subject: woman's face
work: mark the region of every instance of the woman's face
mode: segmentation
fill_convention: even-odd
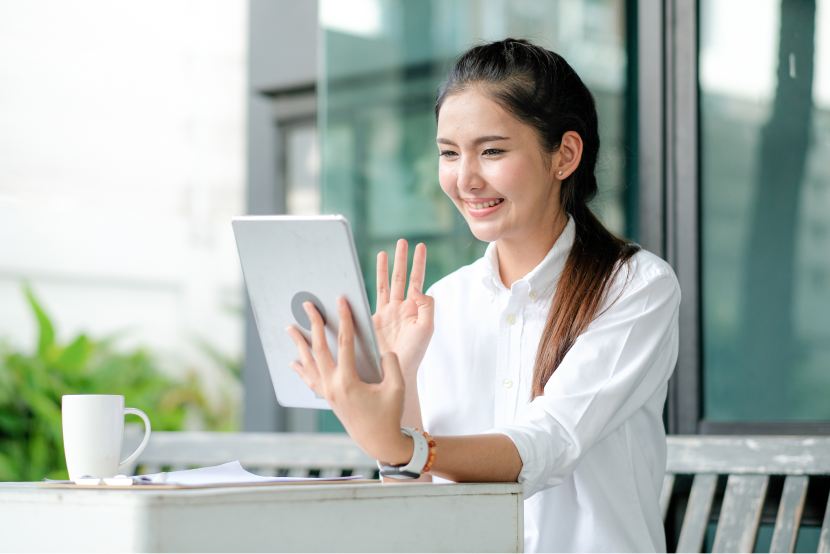
[[[516,119],[488,97],[474,89],[448,97],[441,107],[438,120],[437,144],[440,153],[439,178],[442,189],[452,199],[467,221],[474,235],[485,242],[537,239],[552,232],[560,207],[559,199],[560,181],[553,176],[556,172],[555,154],[544,155],[534,130]]]

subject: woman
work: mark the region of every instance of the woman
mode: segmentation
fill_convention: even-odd
[[[340,298],[339,361],[335,364],[325,344],[322,320],[310,303],[306,307],[314,328],[311,348],[295,329],[288,330],[298,347],[301,359],[292,366],[312,389],[326,398],[351,436],[370,455],[388,465],[385,474],[430,475],[454,481],[521,482],[525,493],[525,547],[527,551],[666,551],[658,498],[665,468],[666,445],[662,417],[668,382],[677,357],[679,288],[671,268],[659,258],[611,235],[591,212],[587,203],[598,192],[594,172],[600,144],[595,103],[583,82],[560,56],[522,40],[506,40],[473,48],[458,60],[439,90],[436,105],[440,185],[462,213],[477,238],[490,243],[484,258],[446,277],[422,294],[426,249],[418,244],[406,296],[406,243],[399,240],[390,287],[385,253],[378,256],[378,304],[374,322],[383,357],[383,383],[368,386],[355,377],[351,317],[347,302]],[[433,435],[432,449],[424,456],[426,439],[401,427],[424,429]]]

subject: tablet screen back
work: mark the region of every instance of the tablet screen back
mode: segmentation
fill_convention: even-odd
[[[380,360],[366,292],[349,223],[343,216],[247,216],[234,218],[232,222],[246,285],[268,367],[279,403],[287,407],[330,409],[328,403],[308,388],[302,380],[288,365],[299,357],[296,347],[284,330],[293,325],[311,342],[310,325],[301,307],[304,301],[311,301],[324,316],[327,342],[336,362],[339,324],[336,299],[343,295],[349,303],[355,320],[355,351],[357,372],[363,381],[374,383],[381,381]]]

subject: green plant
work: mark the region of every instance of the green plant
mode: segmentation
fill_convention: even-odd
[[[149,416],[154,430],[181,430],[188,411],[195,412],[207,428],[229,430],[233,426],[232,407],[224,401],[218,410],[207,399],[197,373],[192,370],[180,381],[161,373],[154,357],[144,348],[121,353],[114,348],[114,339],[93,340],[82,333],[66,344],[57,344],[51,320],[28,286],[24,291],[40,328],[37,349],[32,354],[16,351],[7,345],[0,347],[0,481],[16,481],[39,480],[43,478],[67,478],[62,438],[61,417],[61,397],[66,394],[123,394],[127,405],[142,409]]]

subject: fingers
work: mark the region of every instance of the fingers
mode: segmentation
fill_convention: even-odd
[[[347,378],[357,378],[354,359],[354,326],[352,313],[348,303],[344,297],[338,297],[337,302],[339,317],[338,354],[338,367],[344,370],[343,376]]]
[[[312,344],[310,349],[305,338],[298,329],[291,327],[286,329],[287,334],[293,339],[301,359],[288,365],[297,372],[309,388],[322,395],[320,388],[331,392],[332,378],[338,368],[343,369],[342,376],[346,379],[358,379],[355,366],[354,327],[352,312],[345,298],[339,297],[337,303],[340,325],[338,336],[338,365],[335,366],[325,335],[325,326],[322,317],[314,305],[310,302],[303,303],[303,307],[311,322]]]
[[[390,299],[392,301],[403,301],[405,293],[407,266],[407,258],[408,246],[406,240],[400,239],[397,243],[395,258],[392,276]]]
[[[312,337],[312,350],[319,370],[322,375],[330,374],[334,370],[335,364],[327,343],[325,335],[325,326],[322,317],[312,302],[307,301],[303,303],[303,307],[310,320],[312,327],[311,331]]]
[[[386,252],[379,252],[377,259],[377,289],[376,312],[383,306],[389,302],[389,287],[388,264],[388,258]]]
[[[290,327],[285,330],[289,336],[294,342],[297,348],[300,358],[300,362],[291,362],[290,367],[296,371],[307,385],[314,390],[319,393],[315,388],[319,382],[319,371],[305,337],[294,327]]]
[[[304,336],[294,327],[287,327],[286,332],[294,342],[297,348],[300,358],[301,363],[305,366],[309,366],[314,364],[314,359],[309,348],[309,346]]]
[[[319,386],[319,381],[314,380],[306,370],[304,366],[300,362],[295,360],[289,364],[289,367],[297,373],[301,378],[306,385],[313,391],[319,395],[323,397],[322,391],[318,390]]]
[[[416,246],[414,254],[412,270],[410,275],[409,290],[412,291],[422,292],[425,279],[426,257],[426,247],[422,242]]]

